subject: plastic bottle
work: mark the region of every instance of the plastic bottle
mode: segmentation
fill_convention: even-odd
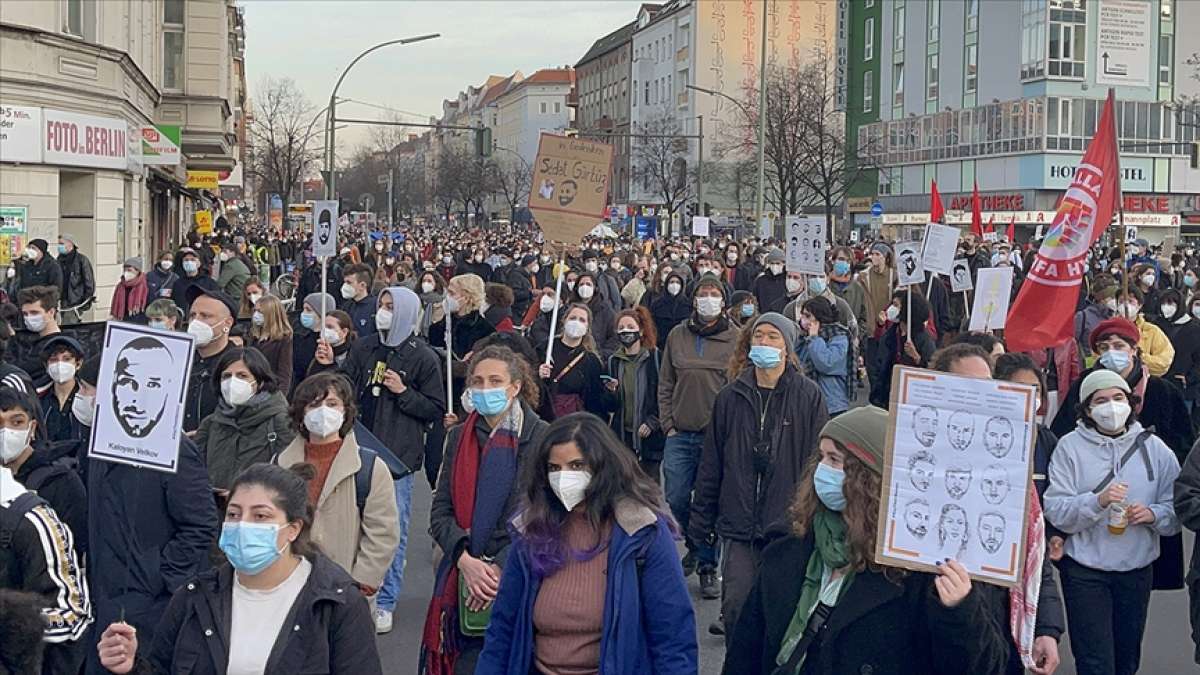
[[[1128,506],[1125,500],[1111,502],[1108,508],[1108,530],[1111,534],[1119,536],[1124,534],[1128,524],[1128,517],[1127,512]]]

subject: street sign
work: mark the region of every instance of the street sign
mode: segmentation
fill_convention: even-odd
[[[873,217],[878,217],[882,215],[884,211],[883,206],[879,201],[875,201],[871,206],[870,212]]]
[[[321,200],[314,202],[314,225],[313,254],[318,257],[331,257],[337,255],[337,239],[339,219],[338,214],[338,200]]]

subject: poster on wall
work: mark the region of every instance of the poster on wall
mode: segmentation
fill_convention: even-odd
[[[1018,584],[1023,567],[1027,501],[1029,493],[1038,401],[1035,387],[1004,381],[963,377],[923,369],[896,367],[892,382],[889,424],[885,450],[875,559],[876,563],[935,573],[938,562],[951,557],[961,563],[975,580],[1010,587]]]
[[[1096,81],[1101,84],[1127,86],[1147,86],[1151,84],[1151,49],[1157,43],[1153,18],[1154,6],[1145,0],[1100,0],[1097,4],[1097,23],[1095,61]]]
[[[195,340],[188,333],[154,329],[139,325],[110,321],[107,325],[97,385],[95,418],[88,457],[171,473],[176,471],[188,381],[191,370]]]
[[[28,215],[28,207],[21,205],[0,205],[0,266],[9,266],[23,251],[27,237]]]

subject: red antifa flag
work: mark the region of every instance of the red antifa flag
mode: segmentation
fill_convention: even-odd
[[[977,241],[981,241],[983,237],[983,226],[981,210],[981,201],[978,189],[977,180],[974,185],[971,204],[972,210],[971,231],[975,236]]]
[[[1096,132],[1074,175],[1073,181],[1061,200],[1049,229],[1008,316],[1005,337],[1009,351],[1030,351],[1053,347],[1072,336],[1078,291],[1086,270],[1086,256],[1089,249],[1111,222],[1120,197],[1119,162],[1113,113],[1114,97],[1110,89]]]
[[[944,208],[937,187],[936,180],[932,180],[931,195],[930,218],[930,222],[937,223],[944,223]]]

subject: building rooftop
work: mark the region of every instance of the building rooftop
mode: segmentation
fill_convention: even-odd
[[[574,66],[577,68],[612,51],[623,44],[629,41],[637,27],[636,19],[607,35],[596,40],[582,58]]]

